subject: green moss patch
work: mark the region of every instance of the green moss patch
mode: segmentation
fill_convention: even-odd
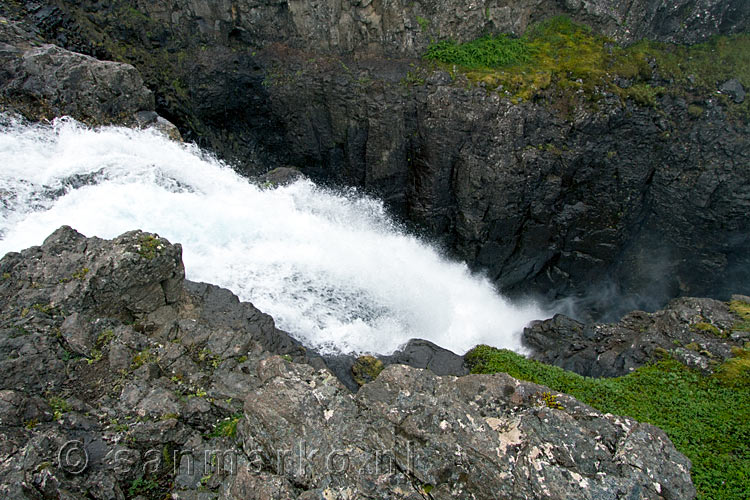
[[[351,369],[353,377],[356,383],[361,386],[374,380],[384,368],[384,364],[378,359],[370,355],[366,355],[358,357]]]
[[[589,27],[573,22],[562,15],[532,26],[520,39],[505,35],[487,36],[461,44],[449,40],[435,42],[427,49],[424,58],[443,66],[453,73],[462,72],[472,83],[481,83],[491,90],[498,89],[514,100],[528,100],[539,96],[547,88],[584,100],[597,101],[605,92],[649,106],[657,106],[657,98],[666,93],[681,95],[690,101],[690,117],[699,118],[703,111],[701,105],[708,97],[717,96],[733,111],[744,116],[750,115],[750,98],[740,105],[717,93],[718,86],[726,80],[736,77],[745,88],[750,88],[750,34],[716,37],[705,43],[689,46],[644,41],[629,47],[621,47],[613,39],[594,33]]]
[[[732,331],[750,331],[750,303],[738,300],[732,300],[729,304],[730,309],[739,319],[732,327]]]
[[[556,391],[567,393],[603,412],[623,415],[658,426],[666,432],[679,451],[685,454],[693,462],[692,477],[701,500],[746,499],[750,496],[750,351],[736,350],[736,355],[718,368],[715,376],[704,375],[688,368],[671,358],[640,368],[626,376],[614,378],[589,378],[526,358],[510,351],[484,346],[477,346],[465,356],[472,373],[489,373],[504,372],[516,378],[544,385]]]
[[[724,332],[717,327],[707,322],[703,321],[690,326],[695,331],[712,335],[719,337],[728,337],[728,333]]]

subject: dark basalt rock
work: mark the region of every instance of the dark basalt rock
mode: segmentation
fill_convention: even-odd
[[[451,375],[460,376],[469,373],[464,364],[463,356],[460,356],[429,341],[422,339],[412,339],[391,356],[381,357],[386,364],[403,364],[416,368],[427,369],[438,375]]]
[[[637,311],[627,314],[618,323],[582,323],[560,314],[551,319],[532,323],[523,333],[523,340],[533,351],[532,357],[547,364],[553,364],[585,376],[600,377],[620,376],[663,356],[670,355],[688,366],[709,372],[732,355],[732,348],[742,348],[746,336],[732,334],[734,325],[739,319],[724,302],[702,298],[681,298],[671,301],[665,309],[652,313]]]
[[[744,102],[745,96],[745,91],[741,83],[736,79],[730,79],[722,84],[719,90],[723,93],[727,94],[732,98],[735,103],[740,103]]]
[[[0,64],[3,69],[0,78],[0,99],[6,103],[21,103],[20,110],[35,118],[51,118],[68,114],[81,121],[98,124],[117,123],[141,110],[152,110],[154,106],[153,93],[144,86],[141,76],[133,66],[121,63],[100,61],[91,57],[69,51],[54,45],[34,43],[7,20],[0,24]],[[15,44],[7,43],[14,40]]]
[[[288,167],[278,167],[256,178],[256,182],[263,187],[275,187],[290,184],[298,180],[306,178],[306,177],[303,173],[296,169]]]
[[[9,499],[166,497],[181,499],[210,498],[244,499],[278,497],[303,499],[372,496],[387,498],[445,498],[611,498],[632,495],[650,499],[694,498],[695,492],[689,476],[690,464],[659,429],[627,418],[603,415],[565,395],[557,395],[555,409],[543,402],[547,388],[515,380],[506,375],[451,377],[401,365],[391,365],[354,395],[337,380],[320,358],[274,327],[273,319],[219,287],[185,281],[180,247],[152,234],[132,230],[112,240],[85,237],[68,227],[61,227],[41,245],[0,259],[0,366],[0,497]],[[430,344],[413,340],[402,354],[438,369],[440,358],[449,366],[458,359]],[[286,356],[272,356],[269,348]]]
[[[19,113],[29,119],[46,120],[62,116],[69,116],[91,125],[107,125],[112,124],[142,127],[153,127],[175,140],[181,140],[180,134],[174,125],[154,112],[155,105],[153,92],[146,87],[138,70],[130,64],[100,60],[53,45],[42,43],[39,37],[30,32],[27,25],[0,17],[0,109]]]

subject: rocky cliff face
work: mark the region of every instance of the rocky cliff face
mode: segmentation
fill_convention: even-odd
[[[27,32],[22,25],[3,18],[0,24],[0,62],[2,69],[0,76],[0,101],[32,117],[50,119],[59,116],[67,115],[88,123],[105,124],[132,119],[137,111],[152,111],[154,107],[153,93],[144,86],[144,82],[136,68],[128,64],[102,61],[49,44],[44,44]]]
[[[523,32],[530,23],[563,12],[625,43],[646,38],[692,43],[717,33],[730,34],[748,29],[748,2],[696,0],[669,4],[647,0],[632,2],[538,0],[525,2],[454,3],[408,2],[115,2],[107,6],[96,3],[41,2],[4,10],[28,20],[42,37],[79,51],[135,64],[156,94],[156,110],[179,125],[188,138],[213,149],[253,174],[286,164],[296,165],[318,180],[363,187],[387,199],[395,212],[442,240],[451,252],[485,271],[507,292],[542,294],[551,300],[577,295],[580,310],[617,314],[635,307],[652,308],[679,294],[726,296],[732,291],[748,292],[747,206],[748,123],[715,94],[724,82],[709,91],[689,89],[633,100],[611,93],[596,97],[596,106],[551,91],[522,104],[455,75],[421,68],[417,58],[431,41],[449,37],[467,41],[486,31]],[[669,89],[672,76],[652,67],[645,78],[649,89]]]
[[[53,233],[42,245],[0,259],[0,368],[4,375],[0,385],[0,492],[4,498],[162,498],[189,499],[456,498],[601,498],[693,499],[695,492],[689,476],[690,463],[659,429],[627,418],[601,414],[570,397],[501,374],[441,378],[428,371],[393,364],[353,396],[316,358],[275,328],[272,319],[224,289],[185,281],[180,247],[152,234],[132,231],[110,241],[84,237],[66,226]]]
[[[750,7],[742,0],[680,0],[666,4],[658,0],[639,0],[625,3],[612,0],[524,0],[520,1],[494,0],[479,2],[419,0],[415,1],[349,0],[307,1],[303,0],[219,1],[178,0],[147,2],[115,2],[109,8],[83,2],[84,13],[109,9],[112,15],[121,7],[138,10],[117,14],[135,16],[141,12],[165,25],[179,37],[202,35],[220,43],[234,39],[251,46],[263,46],[276,41],[315,52],[419,57],[432,39],[453,39],[466,41],[489,32],[523,33],[529,24],[556,14],[566,14],[626,43],[646,38],[689,43],[701,41],[716,33],[735,33],[747,30],[749,26]],[[60,8],[71,9],[63,1]]]
[[[657,109],[610,96],[601,101],[596,112],[574,103],[570,116],[555,109],[555,97],[541,103],[514,104],[480,87],[468,89],[442,72],[431,73],[418,86],[405,83],[398,64],[354,63],[339,72],[297,61],[285,75],[268,78],[273,110],[287,125],[287,145],[312,176],[368,187],[384,195],[399,212],[439,236],[464,259],[483,269],[505,291],[532,289],[555,298],[585,293],[596,307],[614,312],[652,306],[674,296],[687,293],[726,295],[745,286],[749,265],[746,240],[748,171],[742,167],[750,154],[747,123],[731,121],[718,101],[709,101],[704,115],[698,119],[689,114],[686,99],[663,96]]]
[[[129,64],[101,60],[54,45],[45,43],[29,29],[28,25],[0,17],[0,109],[21,115],[32,120],[49,120],[62,116],[69,116],[90,125],[123,125],[137,127],[153,127],[175,140],[182,140],[177,127],[156,113],[153,92],[146,87],[138,70]]]

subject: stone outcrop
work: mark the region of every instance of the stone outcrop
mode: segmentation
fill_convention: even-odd
[[[0,496],[10,499],[37,498],[176,498],[454,498],[607,498],[690,499],[696,494],[689,477],[690,464],[658,428],[621,417],[603,415],[565,395],[502,375],[438,376],[421,369],[391,364],[354,396],[325,367],[323,362],[275,327],[271,318],[222,288],[185,281],[180,248],[155,235],[133,230],[110,241],[85,237],[63,226],[38,247],[6,255],[0,262],[0,417]]]
[[[146,88],[139,73],[132,65],[115,62],[101,61],[89,56],[69,51],[54,45],[36,43],[18,26],[3,18],[0,24],[0,63],[0,99],[31,117],[50,119],[59,116],[68,115],[86,123],[105,124],[122,122],[138,111],[154,109],[153,93]]]
[[[653,313],[634,311],[627,314],[617,323],[582,323],[560,314],[551,319],[532,323],[523,333],[524,343],[532,349],[532,357],[547,364],[553,364],[585,376],[598,377],[612,377],[624,375],[637,368],[665,356],[671,356],[688,366],[706,372],[710,372],[733,355],[733,349],[741,349],[750,339],[750,332],[735,328],[742,321],[731,309],[729,304],[712,299],[696,298],[680,298],[670,302],[666,308]],[[747,297],[735,296],[740,303],[750,301]]]
[[[130,64],[102,60],[46,43],[29,31],[27,25],[0,17],[0,106],[3,110],[18,113],[31,120],[50,120],[56,117],[69,116],[90,125],[123,125],[143,128],[153,127],[174,140],[181,140],[181,136],[176,126],[156,113],[153,92],[146,87],[138,70]]]
[[[287,363],[277,357],[261,361],[257,371],[264,384],[245,399],[245,419],[238,429],[245,449],[256,450],[262,461],[274,464],[274,472],[282,476],[282,491],[289,494],[297,484],[308,490],[299,498],[348,498],[355,492],[365,492],[376,498],[571,498],[592,499],[619,498],[636,492],[643,498],[691,498],[695,492],[685,481],[686,460],[674,451],[665,435],[653,427],[610,415],[605,416],[567,396],[555,395],[555,409],[543,402],[544,387],[518,381],[506,375],[451,377],[438,377],[426,371],[393,364],[353,397],[324,372],[317,372],[304,365]]]

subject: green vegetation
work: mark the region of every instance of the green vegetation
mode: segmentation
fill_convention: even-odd
[[[531,60],[531,51],[529,45],[523,40],[504,35],[486,36],[470,42],[459,44],[451,40],[443,41],[432,44],[425,55],[426,58],[450,64],[455,64],[468,69],[493,68],[528,62]]]
[[[32,307],[35,311],[45,314],[49,315],[55,313],[55,307],[50,304],[35,303]]]
[[[203,398],[207,396],[207,392],[204,388],[200,387],[196,388],[194,393],[188,394],[187,397],[189,399],[195,397]]]
[[[750,350],[736,350],[736,355],[718,368],[715,376],[705,375],[690,369],[670,358],[640,368],[628,375],[616,378],[589,378],[526,358],[510,351],[483,346],[478,346],[467,354],[466,359],[473,373],[488,373],[505,372],[514,377],[544,385],[554,390],[569,394],[603,412],[623,415],[656,425],[665,431],[678,449],[693,462],[692,477],[701,500],[742,499],[750,498]]]
[[[69,412],[73,407],[64,399],[60,397],[53,396],[48,399],[48,403],[53,411],[53,417],[55,420],[59,420],[63,414]]]
[[[94,348],[91,352],[89,357],[87,360],[87,364],[91,364],[95,363],[99,361],[103,358],[103,354],[101,350],[96,348]]]
[[[203,348],[198,354],[198,361],[210,365],[214,370],[220,366],[222,359],[220,355],[214,354],[209,348]]]
[[[150,235],[144,235],[140,237],[139,243],[137,246],[138,253],[147,260],[151,260],[158,256],[160,251],[165,247],[158,236]]]
[[[384,364],[378,359],[370,355],[359,356],[354,363],[351,369],[355,382],[360,386],[374,380],[384,368]]]
[[[158,482],[152,479],[137,478],[132,482],[128,492],[129,498],[133,498],[137,496],[142,495],[148,498],[152,498],[160,489]]]
[[[703,321],[690,326],[693,330],[714,335],[718,337],[727,337],[728,335],[717,327],[707,322]]]
[[[104,329],[97,337],[96,342],[96,346],[100,348],[110,343],[114,336],[114,331],[111,329]]]
[[[564,408],[561,403],[557,400],[557,396],[547,391],[541,394],[541,399],[544,404],[549,408],[564,410]]]
[[[72,278],[74,279],[81,280],[85,279],[86,275],[90,272],[90,268],[84,267],[73,273]]]
[[[416,15],[416,20],[422,32],[427,32],[429,28],[430,22],[429,20],[421,16]]]
[[[114,431],[117,432],[124,432],[128,431],[129,427],[127,424],[123,423],[121,425],[117,419],[113,418],[109,419],[109,424]]]
[[[150,363],[156,361],[156,357],[149,349],[145,349],[135,355],[131,363],[131,369],[137,369],[145,364]]]
[[[611,39],[592,32],[590,28],[573,22],[564,16],[557,16],[533,26],[520,38],[504,35],[485,36],[480,39],[461,44],[450,40],[435,42],[427,50],[424,57],[441,65],[453,73],[462,72],[472,83],[483,83],[487,89],[498,89],[514,100],[529,100],[539,96],[547,89],[573,97],[578,96],[595,103],[606,91],[627,99],[632,99],[643,105],[656,106],[658,97],[666,93],[680,95],[688,100],[690,117],[698,118],[703,112],[701,105],[709,96],[716,96],[718,84],[735,77],[746,87],[750,87],[750,34],[716,37],[705,43],[689,46],[644,41],[629,47],[621,47]],[[750,112],[750,99],[736,105],[724,96],[720,96],[730,109],[747,116]],[[670,81],[669,87],[664,87],[662,81]]]
[[[224,437],[231,438],[235,437],[238,423],[242,415],[238,414],[220,421],[215,425],[211,433],[208,434],[208,437]]]
[[[741,319],[733,325],[732,330],[735,331],[750,331],[750,303],[738,300],[732,300],[729,304],[731,311]]]
[[[750,390],[750,350],[746,349],[741,349],[735,348],[733,351],[734,356],[721,365],[716,372],[716,378],[720,380],[725,385],[733,388],[747,391]]]
[[[92,349],[88,359],[87,360],[88,364],[92,364],[100,361],[103,357],[103,353],[102,349],[108,344],[109,344],[114,337],[114,332],[110,329],[105,329],[98,335],[96,340],[95,347]],[[136,361],[134,358],[134,365]],[[139,360],[140,363],[140,357]]]

